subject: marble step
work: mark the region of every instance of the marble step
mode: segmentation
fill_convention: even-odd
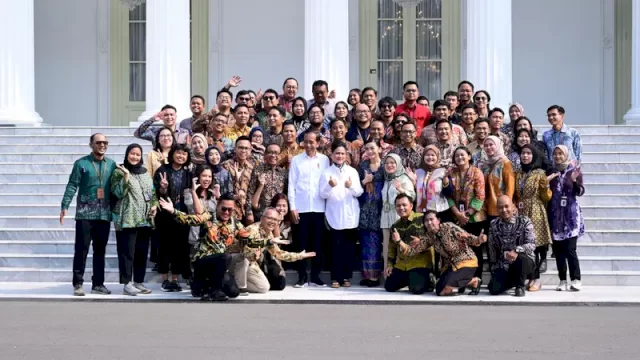
[[[615,194],[592,194],[588,193],[589,187],[587,184],[585,194],[577,199],[580,205],[589,206],[607,206],[611,207],[618,206],[640,206],[640,194],[625,194],[621,193]]]
[[[37,152],[32,153],[0,153],[0,163],[38,163],[43,164],[66,163],[73,163],[78,159],[87,155],[89,152],[66,153],[60,152]],[[122,163],[126,146],[121,146],[123,147],[122,151],[109,151],[107,156],[117,162]],[[150,151],[151,147],[149,146],[143,148],[143,156]]]
[[[587,152],[583,151],[582,156],[582,161],[585,163],[630,163],[637,162],[640,158],[640,151],[634,151],[629,150],[625,151],[601,151]],[[0,155],[0,159],[2,159],[1,154]]]
[[[41,127],[0,127],[0,135],[28,136],[35,135],[75,135],[88,137],[95,133],[102,133],[108,135],[131,135],[135,129],[128,127],[118,127],[114,126],[104,127],[75,127],[53,126],[45,126]]]
[[[583,144],[583,152],[636,152],[640,151],[640,143],[632,143],[628,142],[624,143],[615,143],[608,141],[596,144]]]
[[[636,125],[585,125],[567,124],[567,126],[577,129],[581,135],[598,134],[640,134],[640,126]],[[537,132],[541,135],[546,131],[551,128],[545,124],[545,126],[533,126],[539,131]]]
[[[37,172],[34,171],[27,174],[23,173],[12,173],[10,174],[0,173],[0,183],[20,183],[24,182],[37,183],[62,183],[66,184],[69,179],[70,172],[54,172],[51,170],[47,171],[46,170]]]
[[[50,269],[72,269],[73,265],[73,254],[0,254],[0,267],[10,268],[15,267],[20,268],[25,267],[29,268]],[[118,260],[116,254],[110,254],[105,256],[105,268],[118,269]],[[91,251],[87,258],[87,268],[93,268],[93,256]]]
[[[54,183],[33,183],[24,181],[26,182],[14,183],[0,183],[0,189],[2,189],[2,192],[8,194],[19,194],[23,193],[38,194],[63,194],[67,185],[66,182]],[[28,180],[27,178],[22,180]]]
[[[616,230],[620,229],[640,231],[640,217],[626,218],[587,218],[586,216],[584,220],[585,224],[585,228],[601,230],[605,231],[608,230]]]
[[[589,144],[612,143],[640,143],[640,133],[631,133],[615,132],[617,133],[604,134],[600,133],[594,134],[585,134],[580,136],[582,144]]]
[[[586,183],[585,185],[587,194],[591,194],[595,195],[600,194],[617,194],[621,193],[626,194],[640,194],[640,183],[598,183],[590,182],[589,178],[585,179]]]
[[[586,228],[583,236],[579,238],[579,242],[608,244],[615,243],[640,243],[640,231],[621,228],[613,230],[605,230],[589,228]]]
[[[0,153],[5,154],[17,154],[46,153],[50,153],[54,152],[59,153],[75,153],[85,155],[89,154],[91,150],[88,143],[70,144],[56,144],[54,147],[49,144],[36,144],[31,142],[26,144],[11,145],[7,145],[0,143]],[[124,154],[128,145],[132,143],[137,143],[142,146],[145,153],[149,151],[152,147],[149,141],[138,139],[132,137],[126,139],[126,140],[118,143],[113,140],[109,140],[109,144],[107,152],[107,156],[110,157],[115,156],[112,154]]]
[[[15,268],[0,267],[0,282],[65,282],[69,283],[69,292],[72,292],[71,280],[72,276],[71,268],[65,269]],[[640,286],[640,271],[585,271],[581,272],[583,284],[587,286]],[[556,271],[548,271],[544,274],[541,274],[541,281],[544,288],[555,288],[559,281]],[[105,283],[119,283],[119,271],[115,269],[105,269]],[[162,281],[160,275],[154,272],[148,271],[145,277],[145,283],[158,283]],[[293,271],[286,271],[287,285],[292,286],[298,279],[297,273]],[[88,266],[84,274],[85,287],[87,291],[91,283],[92,269]],[[355,271],[352,278],[352,284],[357,285],[361,279],[361,274]],[[320,274],[321,279],[326,283],[330,283],[330,273],[325,271]],[[483,275],[484,284],[488,284],[490,278],[490,274],[485,272]],[[119,288],[111,286],[110,290],[119,292]],[[483,291],[486,291],[486,285],[483,285]]]
[[[583,171],[583,176],[586,184],[593,183],[640,183],[640,172],[617,172],[601,170],[599,171]]]
[[[75,221],[70,217],[65,220],[65,226],[57,225],[56,227],[48,228],[0,228],[0,239],[11,240],[71,240],[75,239]],[[110,233],[110,241],[115,241],[115,231],[112,226]]]
[[[20,144],[27,145],[53,145],[57,146],[61,144],[80,145],[84,145],[89,146],[90,135],[34,135],[26,136],[4,135],[0,135],[0,144],[7,145],[16,145]],[[129,135],[106,135],[110,145],[113,144],[129,144],[133,142],[143,142],[146,140],[137,139],[133,137],[133,129]],[[3,147],[0,152],[6,152]]]
[[[582,168],[584,172],[600,172],[604,171],[619,172],[640,172],[640,162],[588,162],[585,160],[582,164]],[[639,157],[635,159],[640,159]]]
[[[640,206],[582,206],[583,216],[590,218],[608,218],[612,219],[621,218],[640,218]]]
[[[62,198],[64,194],[64,187],[61,192],[55,193],[27,194],[29,193],[9,193],[0,195],[0,204],[32,204],[32,206],[41,206],[40,204],[54,205],[55,204],[60,205]],[[75,199],[71,202],[75,204]]]

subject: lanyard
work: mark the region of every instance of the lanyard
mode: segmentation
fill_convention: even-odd
[[[99,164],[99,166],[102,170],[102,174],[99,170],[94,161],[91,162],[97,175],[100,186],[98,187],[103,187],[103,179],[106,173],[106,166],[103,166],[101,161]]]
[[[527,181],[529,177],[530,176],[532,171],[531,171],[527,173],[526,176],[522,178],[519,185],[520,185],[520,192],[522,198],[524,194],[524,189]]]

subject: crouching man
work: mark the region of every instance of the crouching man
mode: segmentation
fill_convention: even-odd
[[[284,271],[280,261],[292,262],[307,259],[315,256],[315,252],[308,252],[292,253],[281,250],[278,245],[288,245],[291,241],[279,239],[274,236],[273,232],[278,225],[281,217],[275,208],[267,208],[263,214],[259,223],[255,223],[249,226],[239,233],[240,236],[246,236],[246,239],[239,239],[245,244],[244,253],[246,259],[250,262],[247,272],[247,291],[251,293],[266,293],[270,290],[283,290],[286,285],[286,280]]]

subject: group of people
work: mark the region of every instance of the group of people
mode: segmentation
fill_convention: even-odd
[[[560,280],[557,290],[581,290],[580,268],[576,249],[578,237],[584,233],[584,222],[577,198],[584,193],[580,168],[581,148],[579,132],[564,124],[565,109],[555,104],[546,111],[551,128],[539,139],[521,104],[513,103],[506,111],[491,107],[488,90],[475,90],[472,82],[464,81],[433,103],[419,94],[419,85],[411,80],[403,85],[404,103],[400,104],[369,87],[350,91],[345,101],[336,101],[336,94],[323,79],[312,84],[313,100],[298,96],[298,82],[292,77],[284,81],[281,95],[274,88],[263,91],[240,90],[233,99],[232,89],[243,81],[236,75],[217,93],[215,106],[207,112],[203,96],[194,95],[189,103],[192,115],[178,123],[175,106],[167,105],[134,132],[135,137],[152,142],[153,151],[144,155],[139,144],[130,144],[120,165],[105,156],[109,142],[104,134],[93,134],[90,139],[91,153],[75,162],[63,199],[60,217],[61,224],[77,191],[75,252],[73,266],[74,295],[84,296],[83,279],[87,254],[93,240],[93,263],[92,294],[110,294],[104,283],[104,257],[111,221],[115,226],[121,285],[126,296],[151,293],[144,283],[148,256],[162,278],[162,291],[180,291],[187,286],[195,296],[214,301],[286,288],[285,268],[298,270],[298,280],[293,287],[327,286],[319,275],[329,263],[331,288],[350,287],[354,270],[362,270],[361,286],[376,287],[384,283],[384,290],[392,292],[407,287],[414,295],[435,291],[438,296],[480,293],[483,271],[490,271],[489,293],[498,295],[514,287],[516,297],[541,289],[540,274],[546,272],[548,247],[552,246]],[[566,282],[567,263],[571,282]]]

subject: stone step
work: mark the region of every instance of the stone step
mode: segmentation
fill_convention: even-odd
[[[83,145],[89,146],[89,135],[32,135],[28,136],[0,135],[0,144],[7,145],[16,145],[20,144],[27,145],[52,145],[59,146],[60,144]],[[129,144],[133,142],[144,142],[145,140],[137,139],[133,137],[133,129],[129,135],[106,135],[110,144]],[[12,151],[2,149],[1,152]]]
[[[51,269],[72,269],[73,265],[73,254],[0,254],[0,266],[7,268],[28,268]],[[118,269],[118,262],[117,255],[113,254],[105,255],[105,268]],[[87,268],[93,268],[93,257],[91,253],[87,256]]]
[[[128,127],[117,127],[113,126],[105,127],[84,127],[44,126],[42,127],[0,127],[0,135],[10,136],[9,135],[19,136],[44,135],[71,135],[84,136],[88,137],[95,133],[102,133],[108,136],[113,135],[131,135],[135,129]]]
[[[635,230],[640,231],[640,218],[636,217],[632,218],[588,218],[586,216],[584,220],[585,224],[585,228],[601,230],[605,231],[608,230],[618,230],[616,229]]]
[[[623,172],[640,172],[640,163],[636,162],[592,162],[582,161],[582,168],[584,172],[598,172],[602,171]]]
[[[64,226],[59,225],[53,228],[0,228],[0,239],[11,240],[73,240],[75,237],[75,221],[71,218],[66,218]],[[110,241],[115,241],[115,231],[112,226],[110,233]]]
[[[0,282],[58,282],[69,283],[69,292],[72,292],[71,281],[72,275],[71,268],[67,269],[14,268],[0,267]],[[581,271],[582,281],[584,285],[591,286],[640,286],[640,271]],[[545,274],[541,274],[541,281],[544,288],[554,288],[559,283],[557,272],[548,270]],[[105,269],[105,283],[119,283],[119,273],[117,269]],[[161,282],[161,277],[156,273],[148,271],[145,277],[145,283],[157,283]],[[292,271],[286,271],[287,285],[292,286],[298,279],[297,274]],[[85,283],[85,292],[91,284],[92,269],[88,266],[85,271],[84,279]],[[355,287],[361,279],[361,273],[355,272],[351,280]],[[321,279],[326,283],[330,283],[330,275],[327,271],[320,274]],[[488,284],[490,278],[490,274],[485,272],[483,275],[484,284]],[[111,285],[110,290],[115,291],[120,290]],[[486,285],[483,285],[483,292],[486,291]]]
[[[585,134],[580,136],[582,144],[589,144],[612,143],[640,143],[640,133],[627,133],[617,132],[610,134]]]
[[[43,165],[57,163],[73,163],[78,159],[89,154],[86,152],[71,153],[53,152],[44,153],[46,152],[34,153],[23,153],[19,154],[15,153],[0,153],[0,163],[39,163]],[[111,151],[110,150],[107,156],[117,162],[122,163],[124,156],[124,151],[127,148],[123,146],[123,152]],[[146,154],[152,148],[148,145],[145,150],[143,147],[143,153]]]
[[[586,191],[584,196],[578,198],[579,205],[590,206],[640,206],[640,194],[624,194],[620,193],[616,194],[590,194]],[[588,191],[589,188],[587,184],[586,190]]]
[[[586,184],[595,183],[640,183],[640,172],[624,172],[602,171],[584,171],[583,174],[584,180]]]
[[[640,243],[640,231],[636,230],[623,229],[609,230],[605,230],[589,228],[585,228],[585,233],[579,240],[580,242],[609,244],[614,243]]]
[[[617,257],[634,256],[640,256],[640,243],[586,243],[578,240],[578,252],[579,256]],[[551,258],[550,261],[554,261]]]
[[[586,188],[586,193],[594,195],[599,194],[617,194],[621,193],[626,194],[640,194],[640,183],[598,183],[588,182],[589,179],[585,179],[587,182],[585,186]]]
[[[0,183],[0,187],[3,193],[10,194],[28,193],[35,194],[63,194],[65,190],[66,186],[66,182],[54,183],[34,183],[22,182],[20,183]]]
[[[57,241],[51,240],[0,240],[0,254],[38,254],[42,255],[49,254],[74,254],[74,240],[61,240]],[[114,241],[109,241],[107,245],[106,252],[109,255],[117,255],[116,242]]]
[[[583,216],[590,218],[634,218],[640,218],[640,206],[582,206]],[[0,207],[0,213],[2,211]]]
[[[30,194],[26,193],[9,193],[0,195],[0,204],[34,204],[34,206],[41,206],[38,204],[45,204],[52,205],[56,204],[60,205],[60,203],[64,194],[64,187],[61,192],[55,193]],[[75,204],[75,199],[71,202]]]
[[[640,126],[636,125],[584,125],[566,124],[570,127],[577,129],[581,135],[598,134],[640,134]],[[537,132],[541,135],[546,131],[551,128],[548,126],[533,126],[539,131]]]
[[[25,144],[7,145],[0,142],[0,153],[7,154],[23,154],[52,152],[55,151],[61,153],[74,153],[81,154],[81,156],[88,155],[91,151],[88,143],[70,144],[56,144],[55,146],[51,146],[51,144],[36,144],[29,142],[31,143]],[[106,156],[111,157],[115,154],[124,154],[128,145],[132,143],[137,143],[142,146],[145,153],[151,150],[151,144],[149,141],[138,139],[132,137],[118,143],[110,139]]]
[[[581,256],[580,251],[578,254],[581,270],[584,269],[587,271],[640,271],[640,257],[634,256],[621,256],[617,257],[607,256]],[[555,259],[548,259],[554,261],[548,261],[548,270],[553,271],[557,271],[556,263]]]
[[[608,141],[603,143],[593,144],[583,144],[583,152],[636,152],[640,151],[640,143],[632,143],[628,142],[624,143],[615,143]]]
[[[631,163],[636,162],[640,159],[640,151],[598,151],[594,152],[582,152],[582,161],[585,163],[623,163],[627,162]],[[1,160],[1,154],[0,157]]]
[[[8,174],[0,173],[0,183],[19,183],[28,181],[34,183],[62,183],[66,184],[68,182],[70,173],[68,172],[58,172],[48,171],[44,171],[36,172],[30,172],[29,174],[21,173],[14,173]]]

